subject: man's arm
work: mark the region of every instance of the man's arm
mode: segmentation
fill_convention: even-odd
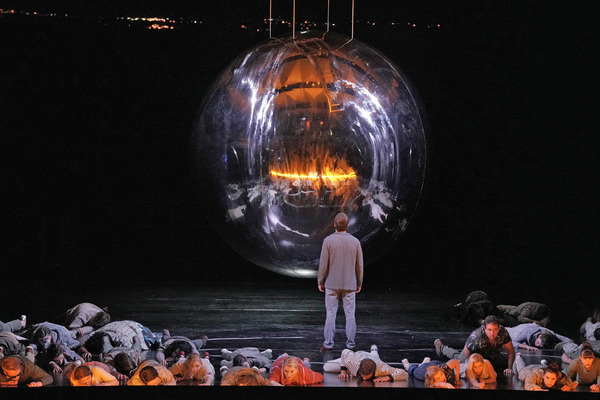
[[[324,292],[324,288],[325,282],[327,278],[329,270],[329,253],[327,244],[325,239],[323,243],[321,251],[319,264],[318,275],[318,287],[319,291]]]
[[[53,377],[35,364],[31,363],[27,368],[30,369],[30,378],[31,382],[41,382],[43,386],[49,385],[53,383]]]
[[[363,282],[363,274],[364,270],[363,257],[362,249],[360,243],[361,242],[358,242],[357,247],[355,266],[356,279],[357,285],[357,294],[361,290]]]
[[[513,373],[512,367],[514,362],[515,356],[514,348],[511,340],[504,345],[504,347],[507,352],[508,363],[507,367],[504,371],[505,376],[506,375],[512,375]]]

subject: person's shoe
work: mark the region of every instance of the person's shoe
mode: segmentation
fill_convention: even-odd
[[[437,356],[441,358],[443,355],[442,350],[443,344],[441,340],[441,339],[437,338],[439,339],[435,339],[434,344],[436,351]]]
[[[431,362],[431,358],[429,357],[424,357],[423,362],[422,360],[422,364],[425,364]]]
[[[515,355],[515,357],[522,357],[522,354],[519,352],[518,351]]]
[[[21,315],[20,321],[21,321],[22,328],[25,328],[26,324],[27,317],[25,316],[27,315]]]
[[[547,360],[543,359],[542,358],[541,363],[542,365],[547,366],[548,364]]]
[[[320,352],[322,353],[331,352],[332,350],[332,348],[324,347],[326,346],[321,346],[320,348]]]
[[[402,358],[402,362],[401,360],[403,366],[406,371],[408,371],[410,366],[410,364],[408,360],[409,359],[404,358],[403,360]]]
[[[164,337],[169,337],[171,336],[170,333],[169,329],[166,329],[166,328],[162,330],[163,336]]]
[[[357,350],[356,349],[356,346],[346,346],[346,349],[353,351]]]
[[[225,348],[223,348],[222,350],[221,348],[221,353],[223,354],[227,354],[232,353],[231,351]]]
[[[370,350],[371,352],[376,351],[374,352],[378,352],[378,348],[377,345],[373,344],[372,343]]]

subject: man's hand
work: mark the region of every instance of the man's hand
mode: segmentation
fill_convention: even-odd
[[[113,375],[118,379],[121,384],[125,384],[128,380],[129,379],[128,376],[120,373],[117,373]]]
[[[513,371],[512,368],[507,368],[504,370],[504,374],[507,375],[513,375]]]
[[[359,286],[357,286],[356,294],[357,292],[358,294],[361,290],[361,287]]]
[[[594,384],[590,386],[590,391],[595,392],[596,392],[600,391],[600,387],[596,384]]]
[[[53,361],[52,360],[49,364],[52,368],[53,369],[53,373],[58,374],[58,373],[62,373],[63,371],[57,363]]]
[[[324,292],[324,286],[320,285],[318,285],[318,288],[320,292]]]
[[[338,379],[343,380],[349,379],[349,377],[348,373],[344,370],[343,369],[337,377]]]
[[[377,378],[374,379],[373,382],[386,382],[390,380],[390,377],[386,375],[387,376],[384,376]]]
[[[40,381],[36,381],[29,383],[28,386],[31,387],[39,387],[43,386],[43,383]]]
[[[520,344],[519,347],[529,351],[534,351],[538,350],[538,348],[533,346],[531,346],[524,344]]]

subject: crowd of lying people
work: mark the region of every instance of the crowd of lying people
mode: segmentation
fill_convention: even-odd
[[[191,381],[194,385],[269,386],[315,385],[323,383],[323,374],[312,369],[309,360],[284,353],[275,358],[271,350],[246,347],[231,351],[223,348],[217,358],[201,351],[209,339],[205,336],[193,339],[183,336],[172,336],[167,329],[158,334],[137,321],[127,320],[112,321],[107,309],[88,303],[81,303],[68,310],[56,322],[44,322],[28,325],[26,316],[6,323],[0,321],[0,382],[1,386],[51,386],[60,375],[71,386],[131,386],[176,385],[178,381]],[[596,355],[600,348],[600,310],[595,310],[580,328],[584,342],[580,344],[547,328],[549,317],[547,307],[531,302],[515,306],[493,306],[483,291],[470,293],[465,302],[455,305],[460,321],[479,325],[468,337],[462,350],[444,345],[442,339],[435,339],[434,346],[439,360],[424,359],[419,363],[411,363],[406,359],[402,360],[402,367],[396,368],[382,361],[375,344],[367,351],[343,350],[340,358],[327,361],[323,366],[323,373],[335,373],[340,381],[352,378],[377,382],[400,381],[411,378],[423,381],[425,388],[457,388],[465,383],[473,388],[484,388],[486,384],[496,382],[497,373],[514,374],[523,382],[525,390],[575,390],[578,385],[587,385],[591,391],[600,391],[600,361]],[[528,351],[548,348],[561,351],[564,368],[555,362],[527,365],[518,350]]]

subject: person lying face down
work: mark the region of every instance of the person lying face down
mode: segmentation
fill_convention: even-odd
[[[80,365],[73,370],[69,377],[72,386],[119,386],[119,381],[113,375],[101,368],[94,366]]]
[[[53,383],[53,377],[44,371],[27,358],[22,356],[9,356],[1,359],[0,370],[0,386],[12,386],[25,385],[31,387],[36,387],[49,385]]]

